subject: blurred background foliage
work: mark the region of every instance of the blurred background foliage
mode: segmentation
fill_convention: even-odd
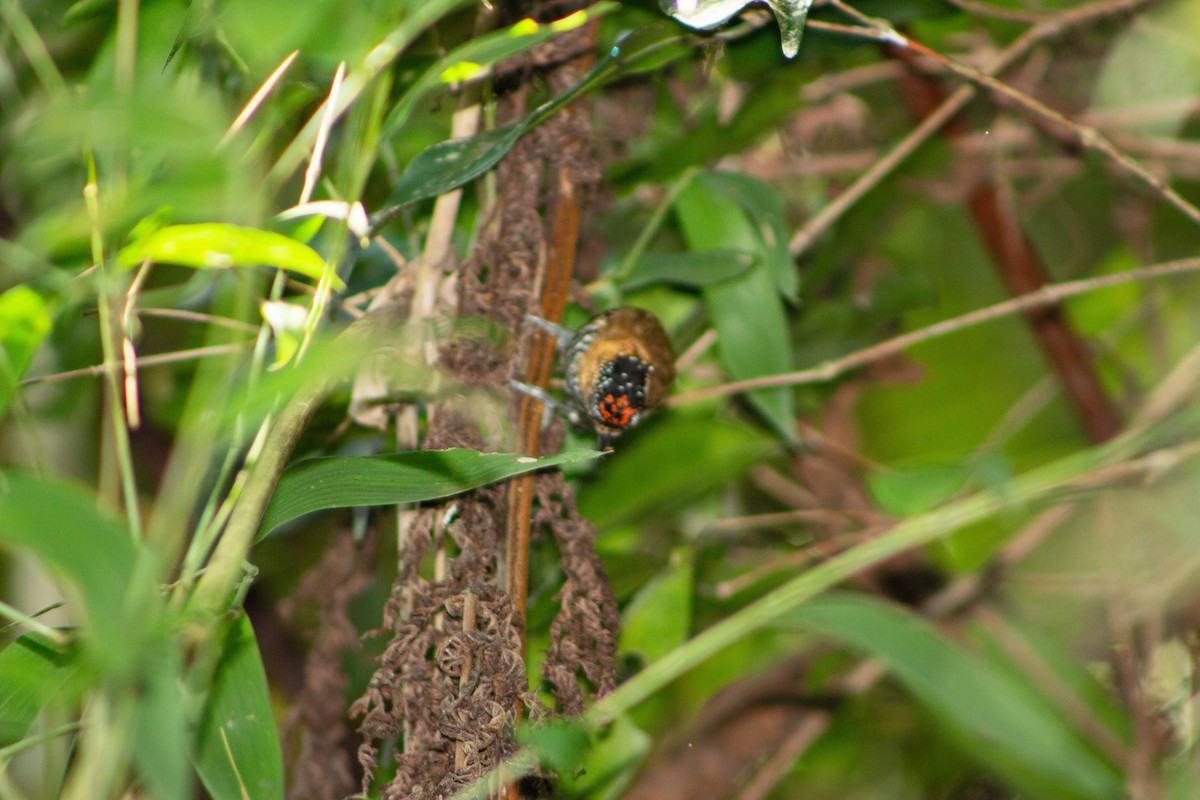
[[[439,196],[465,185],[440,272],[450,282],[495,212],[495,172],[520,134],[574,103],[585,112],[602,178],[586,200],[569,325],[600,309],[629,303],[656,311],[683,356],[673,401],[597,461],[593,435],[569,430],[562,463],[620,603],[619,688],[573,723],[521,735],[564,797],[1189,798],[1197,796],[1197,498],[1198,264],[1200,181],[1200,4],[1195,0],[872,0],[814,3],[798,57],[785,60],[771,11],[755,3],[712,32],[686,29],[650,0],[600,4],[578,18],[575,4],[407,0],[305,3],[274,0],[0,0],[0,583],[6,628],[0,658],[0,797],[313,797],[276,722],[296,713],[306,651],[324,620],[288,607],[288,598],[323,569],[322,552],[345,530],[387,529],[382,503],[420,503],[531,468],[456,451],[443,463],[388,461],[330,463],[343,482],[321,509],[267,537],[257,520],[288,457],[394,453],[400,434],[348,420],[349,380],[382,340],[394,399],[418,405],[454,395],[501,453],[515,450],[504,391],[459,385],[421,360],[426,338],[499,335],[466,319],[427,330],[415,319],[337,339],[383,290],[421,265]],[[350,625],[333,704],[343,712],[366,689],[382,644],[359,636],[378,627],[397,567],[386,533],[343,609]],[[528,671],[535,681],[563,581],[551,542],[534,541],[527,626]],[[594,69],[570,99],[543,79],[556,42],[578,25],[590,26]],[[476,102],[490,128],[500,103],[523,91],[530,114],[518,127],[451,142],[454,112]],[[1095,279],[1059,303],[1006,309],[982,324],[930,327],[1048,285]],[[922,130],[918,124],[963,85],[978,90],[951,123]],[[245,123],[233,122],[280,65],[289,65]],[[307,489],[285,479],[273,504],[303,506]],[[387,751],[367,796],[390,796]],[[350,732],[326,767],[351,762],[358,741]],[[718,388],[800,370],[791,382]],[[135,383],[119,361],[133,351],[140,360]],[[286,449],[268,434],[295,422]],[[319,134],[328,102],[339,112]]]

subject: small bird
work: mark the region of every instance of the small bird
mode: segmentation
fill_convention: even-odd
[[[558,338],[560,358],[563,368],[568,417],[577,424],[587,423],[599,434],[601,447],[606,447],[620,434],[637,424],[647,412],[661,404],[675,376],[675,354],[666,333],[654,314],[637,308],[622,307],[599,314],[575,333],[536,317],[527,316],[526,320]],[[547,401],[545,393],[521,384],[513,384],[519,389]]]

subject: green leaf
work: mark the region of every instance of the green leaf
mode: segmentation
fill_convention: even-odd
[[[559,719],[552,720],[547,724],[525,724],[520,729],[519,739],[522,745],[533,749],[538,755],[539,762],[559,771],[572,772],[577,769],[588,749],[589,743],[589,736],[585,727],[575,720]]]
[[[471,137],[440,142],[427,148],[410,161],[379,216],[386,219],[399,207],[427,198],[445,194],[484,174],[498,163],[525,131],[540,123],[560,108],[616,73],[618,63],[637,62],[660,48],[662,43],[656,40],[647,44],[644,50],[626,48],[619,42],[577,83],[543,104],[521,119]]]
[[[51,328],[50,313],[46,302],[38,293],[27,287],[18,285],[0,295],[0,416],[2,416],[9,402],[19,388],[19,383],[41,343]]]
[[[689,548],[680,548],[675,551],[666,570],[648,583],[637,593],[624,612],[619,637],[620,653],[638,653],[647,661],[658,659],[686,640],[691,629],[693,585],[693,562]]]
[[[486,453],[465,449],[449,449],[408,452],[374,457],[345,456],[316,458],[296,463],[285,471],[268,505],[259,533],[260,539],[280,525],[306,514],[324,509],[415,502],[450,496],[490,483],[539,469],[591,460],[602,454],[596,451],[570,451],[539,459],[518,454]]]
[[[84,620],[100,642],[128,641],[130,621],[124,612],[123,604],[133,571],[135,552],[132,540],[124,525],[100,513],[91,495],[81,487],[61,480],[34,477],[10,470],[0,475],[0,543],[29,549],[55,573],[65,579],[67,586],[82,602],[73,605],[73,613]]]
[[[600,3],[590,9],[570,15],[564,19],[542,24],[530,19],[523,20],[505,29],[482,35],[462,45],[438,61],[422,74],[403,95],[385,121],[381,135],[386,138],[397,134],[409,120],[418,103],[443,83],[467,81],[477,76],[487,74],[482,67],[527,51],[534,46],[550,39],[563,31],[572,29],[617,8],[615,3]]]
[[[713,325],[718,335],[718,350],[721,364],[732,378],[740,380],[789,372],[792,368],[791,348],[784,306],[774,283],[765,267],[766,257],[760,257],[758,264],[743,275],[704,288],[704,296]],[[676,209],[684,235],[691,249],[698,251],[725,249],[763,253],[763,244],[759,234],[740,206],[722,192],[715,191],[697,179],[680,192],[676,202]],[[796,440],[793,392],[786,387],[750,391],[750,400],[780,434],[790,441]]]
[[[781,294],[794,302],[798,299],[799,285],[799,273],[788,249],[789,234],[783,197],[774,187],[758,179],[743,173],[720,171],[700,175],[697,180],[710,189],[721,193],[738,204],[747,215],[760,240],[763,264]]]
[[[786,373],[793,369],[785,310],[779,294],[762,268],[752,270],[742,276],[704,289],[704,296],[718,339],[718,350],[722,365],[733,379],[740,380]],[[755,406],[787,441],[796,442],[794,399],[792,390],[788,387],[749,391],[748,396]]]
[[[715,420],[709,416],[674,414],[658,423],[640,430],[636,436],[622,445],[593,481],[581,487],[578,496],[579,510],[600,528],[651,512],[663,514],[742,474],[746,469],[768,457],[775,446],[770,438],[748,426]]]
[[[1122,787],[1117,770],[1080,739],[1059,711],[1048,706],[1038,694],[947,640],[926,621],[912,613],[865,596],[838,594],[816,599],[788,613],[786,620],[838,640],[883,661],[891,672],[919,701],[947,722],[975,757],[1022,789],[1030,797],[1103,799],[1121,796]]]
[[[907,470],[873,471],[868,478],[872,495],[884,510],[897,516],[906,517],[929,511],[946,502],[963,491],[972,475],[971,465],[963,463],[949,463]]]
[[[194,763],[208,793],[216,800],[280,800],[284,797],[282,752],[265,674],[253,630],[247,618],[243,616],[231,630],[209,694],[208,704],[201,719]]]
[[[629,290],[655,283],[668,283],[683,286],[697,287],[708,286],[745,273],[755,262],[755,254],[726,250],[710,250],[698,252],[678,253],[646,253],[638,260],[628,276],[618,281],[622,289]]]
[[[41,711],[52,699],[62,694],[62,689],[79,670],[73,652],[61,648],[40,635],[30,633],[22,636],[0,651],[0,748],[24,738]]]
[[[164,800],[185,800],[190,797],[192,773],[189,767],[189,753],[190,741],[185,699],[181,688],[183,684],[179,655],[163,641],[151,652],[142,651],[138,656],[142,666],[143,685],[137,701],[135,737],[133,760],[151,795]]]
[[[1139,15],[1138,24],[1126,26],[1114,41],[1097,76],[1092,97],[1092,111],[1118,110],[1125,111],[1132,107],[1153,107],[1156,113],[1133,114],[1126,124],[1141,134],[1169,139],[1177,137],[1189,118],[1188,105],[1200,89],[1200,49],[1195,45],[1200,39],[1200,0],[1179,0]]]
[[[447,193],[482,175],[494,167],[531,125],[533,120],[531,115],[517,121],[472,137],[440,142],[424,150],[411,160],[390,195],[387,205],[392,208]]]
[[[635,775],[636,767],[649,752],[653,741],[650,735],[641,729],[627,716],[622,716],[613,722],[593,743],[584,755],[581,766],[574,772],[562,771],[559,776],[567,789],[567,797],[585,797],[597,800],[618,800]]]
[[[125,247],[119,254],[119,262],[126,267],[134,266],[146,260],[203,269],[215,269],[239,267],[274,266],[313,278],[320,278],[326,271],[325,260],[313,249],[279,233],[221,223],[204,223],[166,226]],[[340,289],[346,285],[338,276],[332,275],[333,284]]]

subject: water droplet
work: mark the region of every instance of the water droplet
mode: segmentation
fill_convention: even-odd
[[[660,4],[665,12],[680,22],[696,29],[711,29],[724,23],[753,2],[764,2],[770,7],[780,28],[783,54],[790,59],[798,53],[806,19],[812,0],[660,0]]]

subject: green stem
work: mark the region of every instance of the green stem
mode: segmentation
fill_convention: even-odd
[[[1000,491],[983,491],[902,522],[883,535],[863,543],[802,574],[707,629],[658,660],[590,708],[580,719],[585,728],[594,731],[607,725],[691,669],[737,641],[777,621],[793,609],[860,572],[905,551],[931,543],[955,531],[1007,509],[1047,502],[1086,485],[1102,469],[1119,465],[1152,474],[1162,462],[1173,461],[1169,452],[1146,450],[1154,441],[1176,443],[1183,436],[1184,430],[1160,430],[1153,436],[1146,431],[1122,435],[1104,446],[1074,454],[1027,473]],[[514,757],[496,770],[505,771],[505,782],[537,768],[536,752],[524,747]],[[458,799],[487,797],[495,777],[495,770],[454,796]],[[1179,422],[1194,436],[1198,413]],[[1137,462],[1133,459],[1140,453],[1147,454]]]
[[[240,581],[244,563],[252,545],[267,504],[305,426],[330,388],[323,384],[308,390],[295,398],[281,410],[269,429],[260,452],[251,454],[244,469],[245,481],[223,532],[203,573],[198,579],[188,604],[202,613],[223,614],[227,609],[229,600]]]
[[[119,474],[130,533],[136,541],[142,538],[141,516],[128,432],[126,425],[120,377],[123,373],[119,356],[121,349],[121,334],[113,312],[114,298],[111,291],[112,277],[105,267],[98,184],[93,160],[88,158],[89,181],[84,188],[84,197],[91,224],[91,241],[93,262],[98,266],[98,313],[105,379],[105,396],[111,435],[116,452],[116,467]],[[101,464],[101,470],[106,469],[108,464]]]
[[[24,751],[40,745],[67,734],[80,730],[83,722],[75,721],[57,727],[34,736],[30,736],[0,749],[0,768],[14,756]]]
[[[50,627],[40,622],[33,617],[0,600],[0,615],[43,636],[58,646],[62,646],[67,643],[67,639],[61,631]]]
[[[693,179],[700,169],[694,166],[686,169],[670,187],[642,230],[616,272],[610,280],[620,280],[627,278],[642,255],[650,241],[658,231],[679,194]]]

